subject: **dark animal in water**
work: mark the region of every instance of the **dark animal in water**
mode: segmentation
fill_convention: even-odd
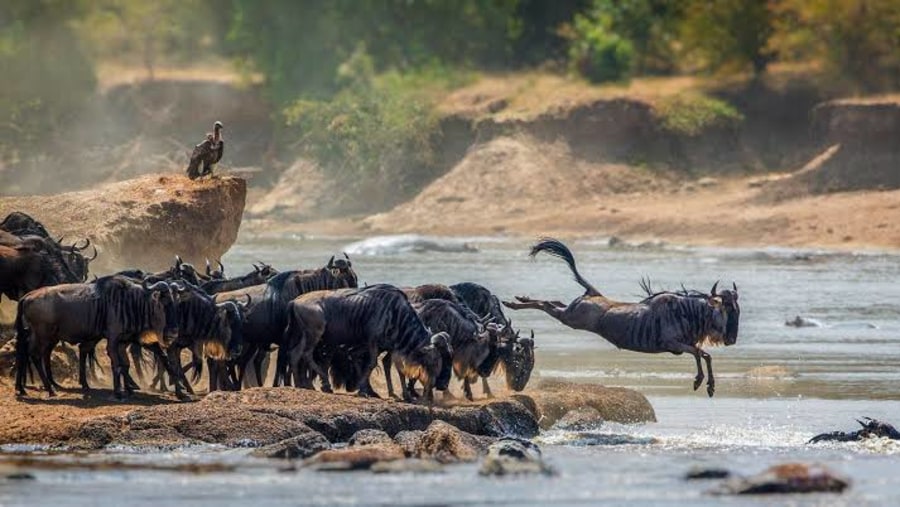
[[[357,390],[361,396],[377,396],[370,384],[370,376],[380,352],[387,352],[392,355],[394,366],[406,376],[420,381],[425,387],[425,399],[432,400],[432,388],[446,390],[452,370],[452,351],[445,332],[432,335],[420,319],[402,291],[393,286],[380,284],[354,290],[310,293],[291,301],[287,310],[288,321],[279,355],[283,349],[290,360],[296,384],[311,387],[303,373],[308,366],[320,377],[323,391],[330,391],[331,387],[325,367],[313,359],[314,351],[319,347],[342,350],[342,354],[362,359],[364,363],[351,363],[352,372],[339,372],[335,375],[349,383],[356,379],[355,384],[346,387]],[[330,362],[331,369],[340,368],[341,364]]]
[[[224,141],[221,134],[223,127],[222,122],[216,121],[214,124],[214,132],[207,134],[205,139],[200,144],[196,145],[190,157],[190,161],[187,170],[187,174],[190,179],[196,179],[201,176],[211,174],[213,166],[221,160],[224,152]]]
[[[217,294],[236,290],[256,285],[263,284],[272,277],[279,273],[278,271],[263,262],[258,265],[253,263],[254,270],[242,276],[228,279],[212,280],[202,283],[201,288],[209,294]]]
[[[505,306],[515,310],[524,309],[542,310],[567,326],[596,333],[619,348],[646,353],[658,353],[667,352],[675,354],[689,353],[695,357],[697,369],[694,385],[695,391],[702,383],[704,375],[701,365],[701,357],[706,361],[708,375],[707,390],[709,397],[714,395],[715,383],[709,354],[700,348],[704,343],[732,345],[736,342],[740,314],[737,287],[717,293],[717,283],[707,295],[696,291],[666,292],[654,294],[637,303],[623,303],[605,297],[578,273],[573,255],[565,245],[555,239],[543,239],[531,249],[531,257],[543,251],[562,259],[567,263],[577,282],[586,289],[585,294],[566,305],[560,302],[536,300],[525,297],[516,297],[517,302],[503,302]]]
[[[478,368],[482,381],[483,392],[488,398],[492,395],[487,379],[496,369],[503,369],[507,388],[518,392],[524,390],[530,378],[534,365],[534,333],[532,329],[530,338],[521,338],[513,326],[512,321],[504,315],[499,299],[486,288],[473,282],[463,282],[449,286],[455,295],[469,308],[478,315],[489,315],[491,322],[503,324],[487,358]]]
[[[103,337],[107,338],[107,349],[112,366],[114,393],[117,397],[122,396],[122,380],[126,381],[126,387],[131,390],[126,363],[122,356],[122,346],[131,341],[138,341],[146,345],[155,345],[158,354],[178,337],[178,318],[177,307],[170,287],[165,282],[152,285],[137,283],[127,278],[115,276],[100,278],[97,282],[88,284],[67,284],[41,288],[26,295],[19,303],[16,319],[16,362],[17,366],[16,389],[19,395],[25,395],[25,374],[30,360],[34,362],[45,388],[52,397],[53,393],[50,368],[50,354],[60,339],[73,343],[94,343]],[[80,373],[84,382],[83,361]],[[169,374],[177,378],[172,368]]]
[[[830,441],[846,442],[851,441],[858,441],[876,437],[887,438],[895,440],[900,440],[900,431],[890,424],[886,423],[867,417],[863,417],[862,420],[856,420],[862,428],[860,430],[849,432],[838,431],[820,434],[810,439],[808,443],[814,443]]]

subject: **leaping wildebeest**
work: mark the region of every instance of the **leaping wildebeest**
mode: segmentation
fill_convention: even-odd
[[[733,283],[733,290],[717,291],[717,283],[708,294],[696,291],[662,292],[650,295],[640,302],[630,303],[615,301],[604,296],[578,273],[573,253],[562,243],[552,238],[544,238],[531,248],[530,256],[545,252],[565,261],[579,284],[587,291],[567,305],[557,301],[546,301],[517,296],[517,302],[503,301],[504,305],[512,309],[537,309],[545,312],[571,328],[589,331],[599,335],[620,349],[649,353],[692,354],[696,361],[697,372],[693,387],[697,390],[704,379],[701,358],[706,362],[708,375],[707,392],[710,397],[714,396],[715,386],[710,355],[700,348],[705,344],[733,345],[737,340],[740,311],[737,287]]]

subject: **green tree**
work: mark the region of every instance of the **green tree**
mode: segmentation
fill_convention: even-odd
[[[42,150],[55,133],[74,115],[93,92],[96,83],[92,65],[83,51],[69,24],[70,20],[82,14],[85,7],[81,2],[61,0],[4,0],[0,5],[0,65],[6,77],[0,83],[0,162],[15,163]]]
[[[736,71],[751,69],[756,76],[762,74],[775,56],[768,44],[774,30],[773,12],[767,0],[691,0],[686,7],[682,28],[682,41],[688,56],[694,56],[703,68],[715,71],[723,70]]]
[[[879,91],[895,89],[900,83],[900,3],[895,0],[785,0],[777,4],[777,32],[773,38],[775,46],[788,57],[801,60],[817,60],[823,62],[832,79],[857,87],[862,91]]]

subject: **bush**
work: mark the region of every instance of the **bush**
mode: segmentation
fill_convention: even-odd
[[[577,15],[574,20],[572,39],[570,47],[570,63],[578,73],[593,83],[621,80],[627,78],[631,70],[634,57],[634,49],[631,42],[612,31],[610,18],[604,16],[598,19]]]
[[[401,74],[394,71],[374,76],[370,58],[361,47],[352,57],[338,68],[338,81],[343,88],[329,100],[297,99],[283,110],[289,136],[296,138],[303,154],[317,160],[327,176],[348,191],[348,208],[369,209],[398,202],[411,194],[434,177],[435,159],[432,143],[438,134],[438,117],[434,109],[433,92],[448,86],[446,78],[437,77],[450,74],[432,69]],[[359,202],[362,196],[367,202]]]
[[[743,115],[727,102],[701,94],[693,93],[684,93],[660,100],[655,106],[655,113],[663,128],[672,133],[694,137],[710,127],[736,125],[743,121]]]

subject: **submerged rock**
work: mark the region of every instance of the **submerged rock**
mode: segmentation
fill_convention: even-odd
[[[444,468],[442,464],[435,460],[411,458],[388,461],[380,461],[373,464],[370,469],[374,473],[439,473],[443,472]]]
[[[290,459],[304,459],[330,448],[330,444],[326,438],[316,431],[311,430],[308,432],[255,450],[250,454],[256,457]]]
[[[688,471],[685,476],[685,480],[723,479],[730,477],[731,473],[729,470],[721,468],[710,468],[696,467]]]
[[[798,316],[792,319],[785,321],[785,326],[801,328],[802,327],[823,327],[823,324],[819,321],[815,319],[804,317]]]
[[[442,463],[449,463],[475,461],[479,455],[483,454],[493,440],[489,437],[479,437],[465,432],[443,421],[435,421],[423,432],[415,447],[415,456],[421,458],[430,458]]]
[[[398,460],[402,460],[406,457],[399,445],[392,443],[390,444],[377,444],[356,446],[325,450],[316,454],[307,460],[305,464],[313,469],[323,471],[340,471],[363,470],[371,468],[375,463]]]
[[[556,474],[555,470],[543,461],[541,451],[537,445],[526,440],[506,438],[498,441],[490,445],[486,456],[479,471],[480,475],[491,475],[500,476],[507,475],[539,473],[549,475]]]
[[[356,432],[348,441],[348,445],[353,446],[380,444],[391,444],[395,442],[386,432],[376,429],[363,429]]]
[[[553,429],[572,431],[585,431],[599,428],[603,422],[602,416],[596,408],[589,407],[580,407],[569,411],[552,426]]]
[[[841,477],[822,465],[809,465],[801,463],[789,463],[771,467],[763,472],[749,477],[731,479],[722,484],[720,488],[713,491],[714,494],[742,495],[747,494],[768,494],[811,493],[821,492],[830,493],[840,493],[850,486],[849,479]]]

